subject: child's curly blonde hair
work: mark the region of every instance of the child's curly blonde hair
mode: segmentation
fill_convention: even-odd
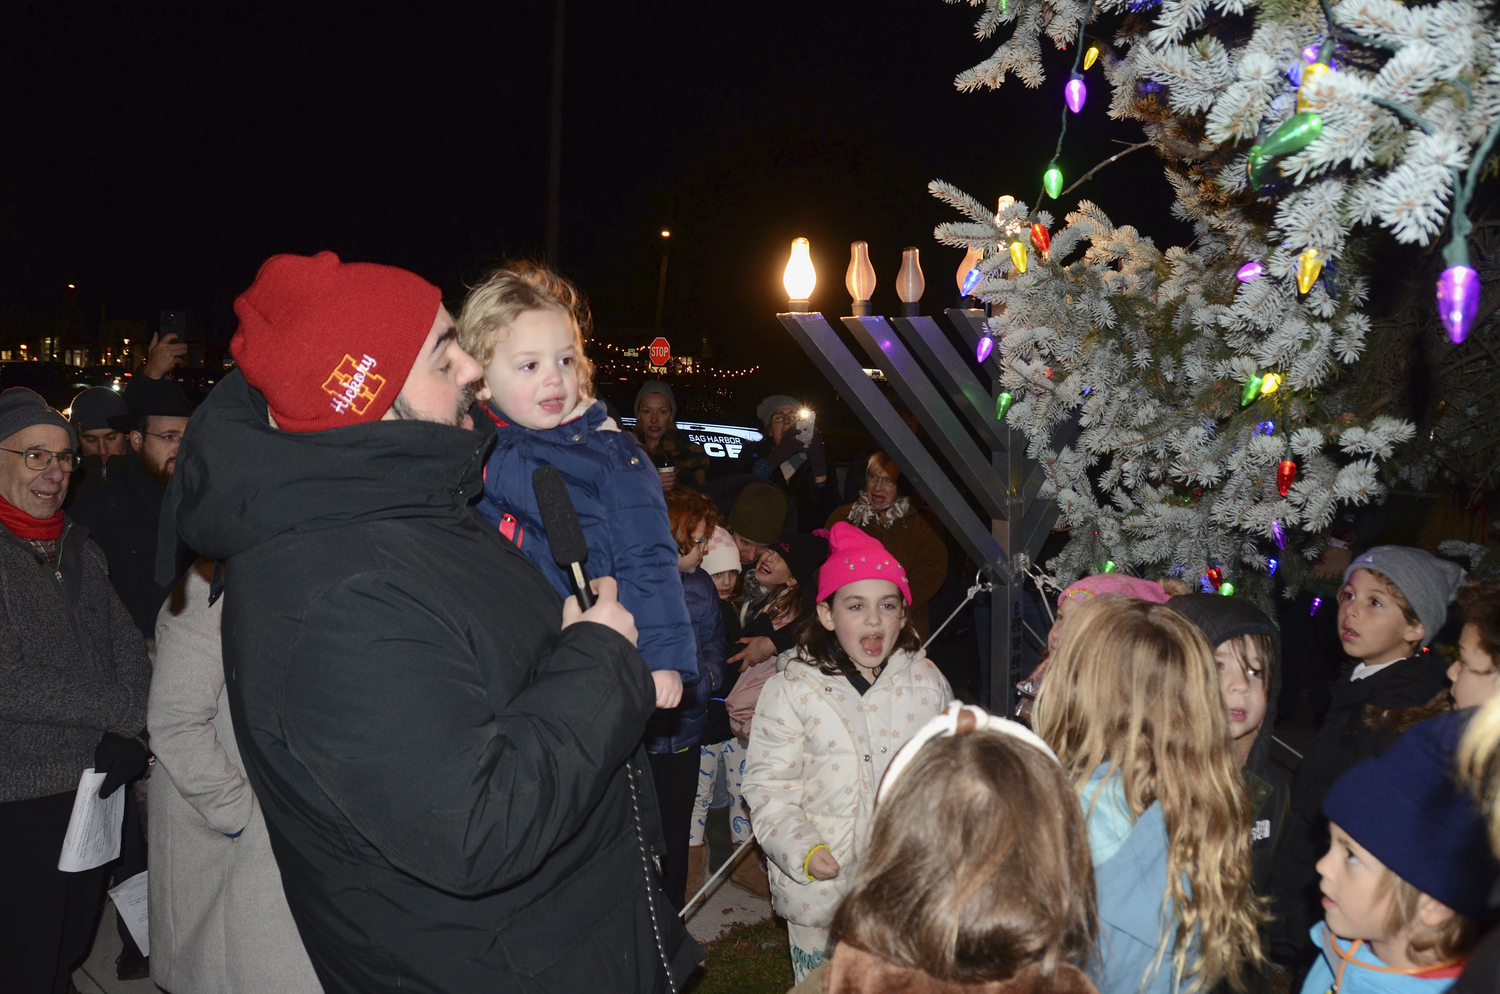
[[[592,328],[591,312],[586,297],[574,283],[542,263],[518,260],[489,273],[471,289],[457,318],[458,342],[464,350],[483,365],[488,366],[499,337],[525,312],[550,308],[560,310],[568,315],[574,332],[580,401],[594,400],[593,365],[585,353],[585,340]]]

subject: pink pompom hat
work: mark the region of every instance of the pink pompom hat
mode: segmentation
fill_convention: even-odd
[[[830,556],[819,570],[817,597],[818,602],[826,600],[842,587],[861,580],[878,579],[888,580],[896,585],[909,606],[912,599],[906,571],[880,542],[858,528],[846,522],[836,522],[829,533]]]

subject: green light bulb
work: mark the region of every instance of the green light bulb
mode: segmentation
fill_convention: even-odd
[[[1261,154],[1268,159],[1291,154],[1304,148],[1320,135],[1323,125],[1319,116],[1313,112],[1307,111],[1295,115],[1284,122],[1273,132],[1261,147]]]
[[[1245,383],[1242,391],[1241,400],[1241,405],[1245,406],[1254,401],[1261,391],[1263,383],[1263,379],[1261,375],[1257,374],[1251,376]]]
[[[1117,568],[1116,562],[1112,560],[1108,560],[1103,565],[1102,573],[1113,573]]]
[[[1013,397],[1010,391],[1006,390],[1000,393],[996,399],[996,418],[1003,421],[1013,402]]]
[[[1061,194],[1063,183],[1063,176],[1060,169],[1055,165],[1051,165],[1044,174],[1043,182],[1045,190],[1052,199],[1057,199]]]
[[[1235,592],[1235,588],[1232,582],[1226,580],[1221,585],[1219,589],[1219,594],[1222,596],[1232,596]]]

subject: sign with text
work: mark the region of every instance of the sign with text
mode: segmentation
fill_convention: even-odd
[[[664,337],[657,337],[650,343],[648,350],[653,366],[665,366],[670,358],[671,354],[670,345]]]
[[[764,436],[760,430],[737,426],[718,424],[677,421],[675,426],[686,435],[690,441],[700,446],[706,455],[713,459],[738,459],[747,443],[760,441]],[[619,422],[625,427],[633,427],[636,422],[634,418],[622,417]]]

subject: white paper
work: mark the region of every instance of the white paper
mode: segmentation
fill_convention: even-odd
[[[57,869],[66,872],[76,872],[95,868],[116,859],[120,855],[125,797],[123,785],[107,799],[101,800],[97,795],[107,775],[90,769],[84,770],[75,797],[70,821],[65,835]]]
[[[143,956],[149,956],[148,871],[142,871],[107,891]]]

